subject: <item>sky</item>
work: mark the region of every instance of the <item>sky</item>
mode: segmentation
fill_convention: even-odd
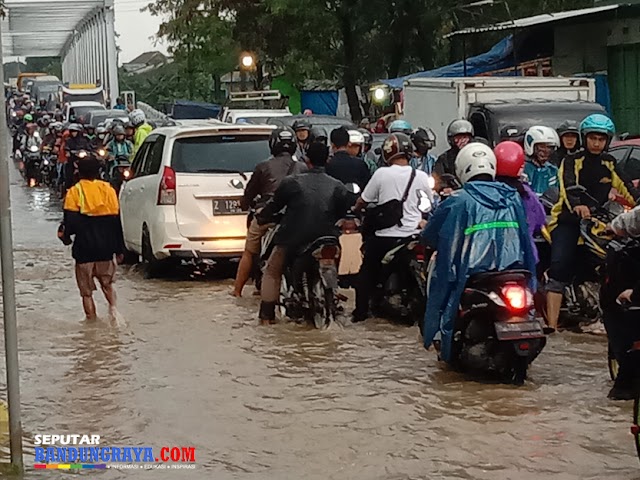
[[[153,16],[147,12],[140,12],[140,9],[148,4],[150,0],[115,0],[115,28],[118,35],[117,43],[121,49],[120,59],[120,63],[125,63],[133,59],[144,52],[157,50],[166,53],[167,46],[159,42],[154,46],[155,38],[153,38],[157,32],[161,19]]]

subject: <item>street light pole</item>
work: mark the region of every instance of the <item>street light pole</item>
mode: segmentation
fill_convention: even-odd
[[[2,285],[4,331],[6,366],[11,465],[16,473],[23,473],[23,462],[22,435],[20,395],[18,349],[15,281],[10,194],[8,140],[9,136],[6,118],[0,118],[0,254]],[[3,63],[2,39],[1,22],[0,23],[0,67]],[[4,86],[4,70],[0,68],[0,83]]]

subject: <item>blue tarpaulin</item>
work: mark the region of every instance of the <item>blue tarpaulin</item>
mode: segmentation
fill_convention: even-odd
[[[314,115],[330,115],[335,116],[337,112],[339,100],[339,93],[336,91],[301,91],[301,103],[303,113],[306,109],[310,109]]]
[[[514,66],[513,45],[513,35],[509,35],[495,45],[487,52],[480,55],[468,58],[466,62],[467,66],[467,76],[472,76],[496,70],[507,69]],[[395,89],[402,89],[405,80],[413,78],[464,77],[464,64],[462,61],[432,70],[415,73],[400,78],[381,80],[381,83],[385,84]]]
[[[184,100],[176,100],[171,108],[172,118],[177,120],[182,119],[202,119],[217,118],[221,108],[219,105],[201,102],[197,102]]]

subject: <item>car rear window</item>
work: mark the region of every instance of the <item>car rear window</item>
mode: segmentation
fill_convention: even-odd
[[[267,135],[217,135],[210,136],[177,139],[174,144],[172,154],[172,167],[176,172],[185,173],[219,173],[240,171],[241,172],[252,172],[257,164],[267,159],[270,154]]]

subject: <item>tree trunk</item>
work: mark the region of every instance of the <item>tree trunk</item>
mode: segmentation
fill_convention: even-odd
[[[343,51],[345,64],[343,75],[343,81],[346,92],[347,98],[352,120],[357,123],[362,119],[362,115],[357,90],[357,80],[355,60],[356,58],[355,44],[353,36],[352,27],[349,15],[345,12],[339,12],[340,27],[343,39]]]

